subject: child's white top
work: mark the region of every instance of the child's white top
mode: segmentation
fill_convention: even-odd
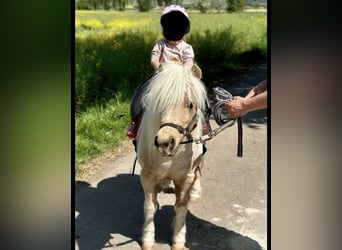
[[[163,63],[172,61],[175,62],[185,64],[192,66],[194,62],[194,52],[192,46],[184,41],[185,40],[178,41],[180,42],[176,45],[172,45],[168,43],[165,39],[160,39],[155,45],[152,50],[151,55],[151,61],[158,61],[162,64]]]

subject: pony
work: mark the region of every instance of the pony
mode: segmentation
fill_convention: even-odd
[[[174,207],[175,215],[173,222],[172,250],[178,250],[185,249],[186,237],[186,226],[185,221],[189,202],[195,202],[201,196],[200,173],[203,163],[204,143],[191,143],[194,138],[199,138],[202,134],[202,125],[204,121],[204,113],[206,109],[207,91],[202,81],[196,77],[189,66],[172,63],[165,63],[159,72],[153,76],[142,100],[142,105],[144,112],[138,133],[136,143],[137,159],[141,168],[140,179],[144,192],[144,221],[142,233],[142,250],[149,250],[154,249],[155,235],[154,215],[158,208],[157,196],[159,192],[167,190],[171,181],[173,182],[176,199]]]

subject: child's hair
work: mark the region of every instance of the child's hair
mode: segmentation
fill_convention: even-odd
[[[162,13],[161,16],[160,22],[163,29],[163,36],[168,40],[173,41],[177,41],[181,39],[182,39],[185,34],[189,33],[190,29],[190,22],[188,14],[185,9],[178,5],[170,5],[165,8]]]

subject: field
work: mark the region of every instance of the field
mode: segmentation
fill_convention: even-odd
[[[81,172],[82,165],[109,149],[117,147],[125,139],[125,131],[129,122],[129,105],[131,96],[138,85],[153,72],[149,62],[151,49],[156,41],[162,37],[159,21],[160,11],[154,11],[149,13],[105,11],[96,11],[76,11],[75,18],[75,97],[76,127],[76,169]],[[267,58],[267,13],[202,14],[190,11],[191,31],[185,38],[194,48],[196,61],[203,70],[203,79],[209,91],[213,82],[226,81],[257,62]]]
[[[159,22],[160,15],[159,11],[145,13],[135,12],[127,12],[107,11],[97,10],[95,11],[76,11],[75,20],[76,37],[79,38],[89,36],[97,36],[101,34],[105,37],[109,37],[125,30],[133,32],[142,31],[157,33],[161,39],[161,30]],[[207,30],[214,31],[225,29],[232,27],[235,34],[244,34],[248,40],[253,40],[255,41],[262,38],[265,34],[266,30],[266,13],[218,13],[204,14],[196,12],[192,13],[191,10],[189,13],[191,21],[191,31],[187,38],[190,39],[192,33],[203,32]]]

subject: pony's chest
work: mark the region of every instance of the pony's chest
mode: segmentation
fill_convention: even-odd
[[[193,171],[194,167],[194,155],[185,150],[184,152],[180,151],[177,155],[170,157],[161,156],[158,151],[152,158],[148,167],[153,172],[161,178],[170,178],[175,179],[180,178],[184,176]]]

